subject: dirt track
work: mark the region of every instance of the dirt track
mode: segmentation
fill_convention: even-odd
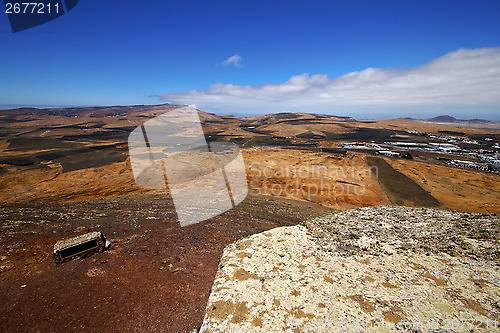
[[[411,206],[434,207],[438,207],[442,205],[438,200],[433,197],[430,193],[426,191],[410,178],[396,170],[383,159],[382,158],[367,156],[367,163],[372,167],[376,167],[378,174],[378,181],[391,201],[392,204],[396,205]]]
[[[206,304],[223,248],[240,238],[275,227],[295,224],[307,218],[331,212],[328,208],[310,203],[256,196],[250,196],[236,208],[208,221],[183,228],[179,228],[171,201],[166,196],[151,194],[134,195],[111,198],[47,204],[3,205],[0,211],[2,231],[0,240],[0,302],[0,326],[3,332],[65,332],[69,331],[166,332],[184,332],[198,328],[201,324]],[[112,250],[84,259],[75,260],[56,267],[52,258],[52,247],[57,240],[99,229],[113,243]]]

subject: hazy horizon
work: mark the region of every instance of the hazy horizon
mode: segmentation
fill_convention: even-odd
[[[286,113],[302,113],[319,114],[344,117],[351,117],[357,120],[383,120],[407,118],[418,120],[424,120],[440,116],[450,116],[460,120],[468,120],[479,119],[500,122],[500,115],[495,118],[487,118],[481,117],[476,114],[464,117],[464,115],[458,116],[457,114],[449,113],[433,114],[426,117],[412,116],[395,116],[393,117],[389,116],[383,117],[383,114],[378,114],[379,117],[374,118],[370,118],[368,113],[365,118],[364,116],[358,117],[351,115],[341,113],[337,114],[322,113],[302,111],[286,111],[276,112],[260,113],[256,114],[254,113],[220,112],[222,113],[212,112],[197,108],[201,111],[222,116],[225,115],[232,115],[238,117],[249,117],[259,115]],[[77,108],[110,107],[143,106],[141,105],[148,106],[175,105],[176,104],[162,103],[160,104],[141,104],[119,105],[11,105],[13,104],[8,105],[0,104],[0,111],[11,110],[22,108],[51,109],[66,108]]]
[[[444,0],[439,2],[424,0],[416,2],[391,0],[376,2],[369,0],[337,2],[323,0],[314,2],[298,1],[289,2],[273,1],[232,2],[223,0],[210,2],[197,1],[169,2],[153,0],[146,6],[115,0],[100,2],[98,11],[93,1],[81,2],[67,14],[40,26],[16,33],[11,32],[7,15],[0,15],[0,29],[3,49],[8,51],[2,53],[0,103],[4,105],[149,105],[164,102],[195,106],[210,113],[251,115],[282,112],[303,112],[350,116],[356,118],[385,119],[399,117],[428,118],[444,114],[460,118],[479,118],[500,120],[500,21],[497,14],[500,10],[500,2],[491,0],[467,1]]]

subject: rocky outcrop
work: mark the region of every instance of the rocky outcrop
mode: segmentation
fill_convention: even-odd
[[[500,275],[497,261],[499,216],[494,215],[464,214],[433,209],[414,209],[403,207],[373,207],[347,211],[308,221],[306,225],[278,228],[238,241],[225,249],[206,309],[206,314],[200,332],[375,332],[400,330],[410,332],[438,332],[500,331]],[[442,243],[455,241],[467,248],[474,248],[477,252],[458,251],[456,242],[451,248]],[[478,228],[486,232],[477,234]]]

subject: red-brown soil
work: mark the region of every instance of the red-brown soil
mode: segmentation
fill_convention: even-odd
[[[256,196],[250,196],[236,208],[210,220],[183,228],[178,225],[171,200],[163,194],[132,194],[118,197],[59,203],[40,203],[5,205],[0,209],[3,230],[0,239],[0,326],[3,332],[80,332],[103,331],[128,332],[187,332],[201,325],[206,304],[223,248],[227,245],[243,237],[279,226],[292,225],[311,217],[329,213],[330,209],[310,203]],[[58,240],[98,229],[112,242],[112,249],[86,258],[75,260],[56,266],[52,257],[52,246]]]

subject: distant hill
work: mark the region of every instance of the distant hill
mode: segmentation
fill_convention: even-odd
[[[432,118],[426,119],[424,120],[435,122],[456,122],[459,121],[455,118],[451,116],[447,115],[441,115]]]
[[[463,119],[458,119],[448,115],[442,115],[427,119],[423,119],[423,120],[432,122],[436,122],[457,123],[495,123],[492,121],[483,119],[479,119],[475,118],[476,119],[467,119],[469,120]]]

